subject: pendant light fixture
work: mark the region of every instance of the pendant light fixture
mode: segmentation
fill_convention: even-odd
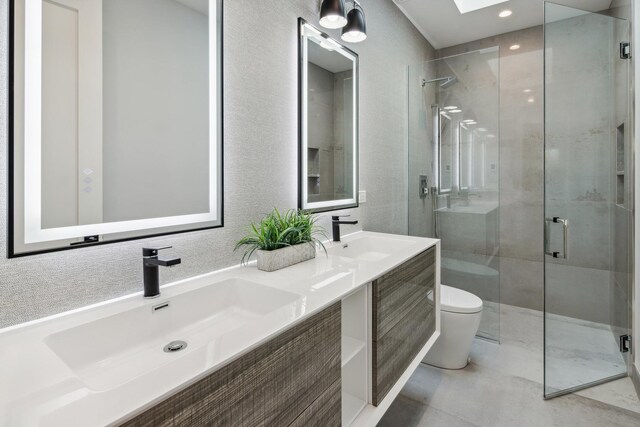
[[[354,0],[353,3],[353,8],[347,13],[347,24],[342,29],[342,33],[341,37],[343,41],[351,43],[356,43],[364,41],[367,37],[366,30],[366,22],[364,12],[358,1]]]
[[[322,0],[320,14],[320,18],[319,22],[322,27],[330,29],[338,29],[344,27],[347,23],[344,0]]]

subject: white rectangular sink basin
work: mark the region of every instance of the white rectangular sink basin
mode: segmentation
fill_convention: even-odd
[[[328,248],[329,255],[333,255],[350,258],[361,261],[376,262],[380,261],[392,255],[398,251],[403,250],[413,245],[415,242],[410,241],[385,237],[373,236],[368,235],[341,242],[334,243],[332,247]]]
[[[44,340],[49,348],[90,388],[97,391],[112,389],[208,344],[251,322],[260,321],[264,316],[299,300],[299,295],[245,280],[233,278],[167,298],[160,297],[149,304],[50,335]],[[164,352],[165,345],[176,340],[186,341],[187,347],[183,350],[171,353]],[[151,309],[168,302],[170,306],[155,311]]]

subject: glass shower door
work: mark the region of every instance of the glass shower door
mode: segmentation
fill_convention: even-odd
[[[499,244],[500,216],[500,133],[500,65],[499,48],[496,46],[412,65],[408,69],[409,97],[408,161],[409,169],[408,219],[410,235],[441,238],[442,259],[441,264],[441,284],[471,292],[483,300],[483,313],[477,336],[497,342],[500,338],[500,249]]]
[[[628,121],[628,59],[622,59],[621,42],[628,41],[628,23],[624,20],[601,14],[587,12],[546,2],[545,7],[545,184],[545,228],[544,396],[550,398],[627,375],[626,353],[621,352],[621,337],[629,332],[628,282],[625,267],[618,261],[629,256],[624,228],[628,226],[627,214],[630,210],[626,154],[629,136],[624,132]]]

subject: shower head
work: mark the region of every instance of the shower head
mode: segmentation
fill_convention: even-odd
[[[427,80],[423,79],[421,84],[423,88],[427,83],[443,82],[438,85],[442,88],[446,89],[455,84],[458,80],[456,76],[448,76],[444,77]]]
[[[445,89],[457,83],[457,79],[458,80],[456,76],[450,76],[439,86],[444,89]]]

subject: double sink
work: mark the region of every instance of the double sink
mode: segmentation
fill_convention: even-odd
[[[208,351],[224,344],[226,338],[242,332],[242,328],[253,327],[275,312],[288,311],[301,303],[302,295],[237,277],[216,282],[166,298],[161,299],[49,335],[45,339],[46,344],[73,372],[90,389],[96,391],[110,390],[172,362],[194,350],[206,347]],[[347,258],[358,262],[375,263],[413,245],[413,241],[372,235],[365,233],[357,233],[342,241],[327,245],[328,256]]]

